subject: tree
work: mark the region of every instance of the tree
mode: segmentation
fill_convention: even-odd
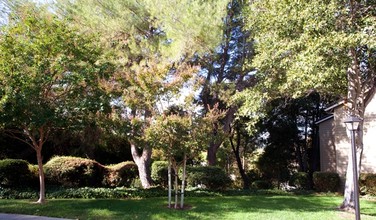
[[[240,174],[243,181],[243,188],[245,189],[249,189],[250,185],[250,181],[248,177],[244,168],[244,162],[241,161],[241,146],[243,149],[243,155],[249,142],[249,137],[247,132],[244,133],[244,129],[243,131],[239,121],[237,121],[231,129],[231,134],[229,138],[230,143],[232,151],[234,154],[239,171]],[[244,139],[242,142],[242,137],[244,137]],[[235,143],[234,141],[235,138]]]
[[[168,204],[171,209],[171,191],[172,187],[171,174],[171,168],[173,169],[174,177],[175,201],[174,208],[178,208],[178,181],[179,167],[182,167],[182,174],[181,197],[180,208],[184,208],[184,192],[185,188],[186,166],[187,160],[196,156],[207,143],[208,137],[207,139],[209,129],[214,118],[219,117],[219,115],[214,114],[203,117],[198,117],[189,112],[184,111],[180,108],[176,108],[173,106],[167,110],[163,116],[157,118],[146,131],[148,139],[150,139],[150,143],[153,143],[153,147],[157,149],[162,149],[168,159],[169,164],[168,167]]]
[[[183,175],[185,178],[185,169],[187,157],[188,146],[186,145],[188,141],[188,135],[189,133],[188,128],[190,125],[189,118],[180,116],[176,114],[167,115],[156,120],[156,122],[151,126],[150,126],[148,131],[151,141],[156,149],[163,149],[168,159],[168,204],[169,208],[172,208],[171,197],[172,185],[172,181],[174,182],[175,195],[175,199],[174,208],[178,208],[178,184],[179,164],[183,164]],[[184,184],[184,179],[183,179],[181,188],[182,192],[182,202],[183,200]],[[172,169],[174,174],[174,179],[172,180]],[[183,207],[183,202],[181,203],[182,209]]]
[[[167,1],[150,1],[146,0],[140,1],[131,0],[123,1],[100,1],[86,0],[69,3],[62,1],[56,5],[56,10],[63,16],[68,16],[76,23],[81,26],[83,30],[100,34],[102,41],[106,47],[111,59],[116,66],[116,76],[112,82],[113,93],[116,100],[120,97],[119,106],[119,112],[130,125],[128,135],[133,158],[137,164],[143,188],[147,188],[151,186],[150,170],[151,152],[150,143],[144,141],[144,129],[148,127],[153,119],[162,113],[160,107],[164,102],[162,100],[169,96],[176,96],[186,81],[196,72],[197,68],[191,65],[191,59],[194,54],[202,54],[209,50],[220,40],[219,25],[228,0],[214,1],[187,0],[175,2]]]
[[[234,94],[254,85],[254,78],[250,73],[254,69],[246,65],[247,60],[251,60],[253,56],[253,41],[250,37],[250,32],[245,27],[245,21],[243,12],[243,8],[246,3],[242,0],[232,0],[227,7],[227,14],[222,25],[223,31],[222,40],[215,51],[200,57],[198,61],[203,70],[201,74],[204,81],[198,102],[202,104],[206,112],[215,107],[215,106],[221,110],[226,112],[226,116],[213,126],[212,135],[212,139],[208,147],[207,154],[207,161],[209,165],[216,165],[217,153],[225,138],[222,134],[230,135],[231,125],[235,120],[238,107],[237,103],[233,103],[231,100]]]
[[[45,190],[43,166],[42,149],[52,132],[57,129],[67,129],[72,130],[80,127],[89,118],[100,112],[109,110],[106,94],[100,88],[99,81],[106,76],[106,69],[100,64],[101,52],[100,47],[94,44],[94,36],[85,36],[79,35],[77,29],[70,27],[68,21],[60,19],[50,13],[44,8],[39,8],[32,4],[24,4],[12,9],[7,25],[1,30],[0,47],[0,117],[1,127],[8,134],[17,139],[26,143],[36,151],[39,172],[40,192],[38,203],[43,203],[45,199]]]
[[[248,101],[259,94],[264,100],[283,95],[300,96],[313,88],[323,94],[340,94],[347,99],[347,114],[363,117],[366,104],[368,99],[375,89],[375,56],[376,39],[374,30],[376,25],[374,1],[356,1],[352,0],[346,1],[339,0],[331,1],[322,0],[318,1],[279,1],[275,0],[261,1],[256,0],[250,4],[248,22],[257,43],[256,48],[257,55],[253,62],[257,69],[258,87],[252,91],[248,91]],[[349,159],[344,198],[342,208],[353,207],[352,194],[353,194],[351,161]],[[362,153],[362,138],[363,124],[361,124],[357,136],[357,157],[360,158]],[[258,109],[246,104],[244,110],[248,107],[256,111]]]

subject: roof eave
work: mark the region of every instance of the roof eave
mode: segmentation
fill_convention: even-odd
[[[333,118],[334,118],[334,115],[330,115],[326,117],[319,120],[315,122],[315,125],[317,125]]]

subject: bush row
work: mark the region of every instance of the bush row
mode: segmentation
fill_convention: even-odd
[[[337,192],[339,188],[340,178],[338,174],[339,173],[331,172],[314,172],[312,178],[313,186],[316,191],[321,192]],[[310,189],[310,185],[309,178],[308,174],[304,172],[297,172],[292,175],[289,181],[289,185],[295,187],[299,189],[305,190]]]
[[[227,187],[231,184],[231,180],[225,175],[224,171],[217,167],[189,167],[187,177],[188,186],[195,187],[199,185],[209,186],[208,189],[223,189]],[[338,192],[340,184],[340,178],[338,173],[332,172],[314,172],[312,177],[313,189],[319,192]],[[373,196],[376,196],[376,174],[368,173],[361,173],[359,180],[359,184],[361,193]],[[289,185],[295,187],[300,190],[308,190],[311,188],[308,174],[304,172],[297,172],[292,175],[289,181]],[[167,167],[167,163],[155,163],[153,180],[160,183],[167,183]],[[254,180],[251,185],[252,190],[273,189],[273,185],[269,181],[253,179]],[[160,174],[163,174],[166,178],[162,180]]]
[[[186,173],[186,181],[187,187],[194,188],[200,188],[218,190],[224,189],[231,185],[231,179],[227,175],[224,170],[219,167],[212,166],[198,167],[194,167],[188,166]],[[155,161],[152,165],[152,171],[151,175],[152,179],[155,184],[165,188],[168,184],[168,162],[162,161]],[[182,174],[181,169],[179,172],[179,177],[181,180]],[[172,169],[172,176],[175,175]]]
[[[137,184],[137,178],[138,174],[137,167],[133,162],[124,162],[114,165],[108,166],[104,166],[93,160],[83,158],[63,156],[54,157],[44,165],[45,179],[47,185],[51,185],[62,186],[67,188],[90,187],[128,187]],[[5,187],[10,187],[14,188],[28,186],[38,186],[38,169],[35,165],[31,165],[27,162],[22,160],[8,159],[6,160],[0,160],[0,186]],[[218,190],[223,189],[230,185],[231,181],[224,171],[224,170],[218,167],[207,167],[187,167],[187,186]],[[152,166],[152,177],[155,183],[163,187],[167,187],[167,163],[163,161],[155,161]],[[16,173],[19,175],[14,175]]]
[[[298,190],[309,190],[313,189],[319,192],[337,192],[339,188],[340,179],[338,173],[328,172],[314,172],[311,180],[307,172],[297,172],[292,174],[288,182],[288,186],[293,187]],[[253,181],[251,185],[251,189],[272,189],[274,184],[269,181],[263,180],[262,178],[258,180],[253,178]],[[283,189],[290,189],[285,187],[287,186],[282,186]]]
[[[129,187],[132,182],[137,176],[137,166],[132,162],[124,162],[110,166],[104,166],[93,160],[82,158],[62,156],[64,157],[54,157],[44,165],[44,168],[46,184],[51,185],[57,185],[65,187],[117,187],[122,186]],[[38,169],[36,165],[30,165],[27,161],[16,159],[5,159],[0,161],[0,187],[11,187],[13,188],[29,186],[28,187],[38,186]]]
[[[44,165],[46,181],[47,185],[56,185],[66,187],[107,187],[111,188],[120,187],[129,187],[136,182],[138,174],[136,165],[132,162],[124,162],[117,164],[108,166],[104,166],[93,160],[81,158],[64,156],[62,157],[54,157]],[[38,169],[36,165],[30,165],[27,161],[16,159],[5,159],[0,161],[0,186],[13,188],[29,186],[38,186]],[[196,188],[216,190],[221,190],[227,188],[231,183],[230,179],[220,167],[187,167],[187,186],[190,188]],[[312,178],[314,189],[320,192],[337,192],[339,187],[339,174],[330,172],[315,172]],[[167,162],[163,161],[155,161],[152,165],[152,178],[155,184],[165,188],[167,185]],[[360,179],[360,183],[361,193],[376,196],[376,174],[361,174]],[[309,178],[307,173],[299,172],[292,175],[289,184],[299,189],[309,189]],[[272,187],[270,183],[262,180],[254,180],[251,185],[251,189],[269,189]]]

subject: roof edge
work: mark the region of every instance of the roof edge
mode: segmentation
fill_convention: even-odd
[[[315,125],[317,125],[333,118],[334,118],[334,117],[333,113],[332,115],[330,115],[319,120],[315,122]]]
[[[344,104],[346,102],[343,100],[339,102],[330,106],[323,110],[325,111],[329,111],[340,106]]]

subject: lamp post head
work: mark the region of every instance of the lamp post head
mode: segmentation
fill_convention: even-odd
[[[347,129],[351,131],[356,131],[358,129],[359,125],[362,120],[362,119],[354,115],[353,115],[349,116],[349,117],[345,119],[344,123],[345,123]]]

